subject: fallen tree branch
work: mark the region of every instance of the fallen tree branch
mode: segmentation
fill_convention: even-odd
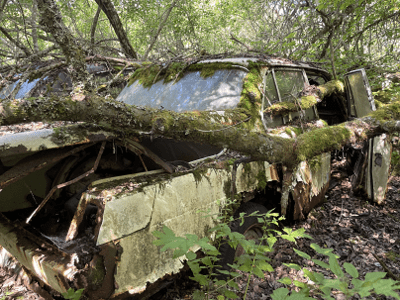
[[[110,131],[124,133],[124,137],[138,137],[146,132],[154,136],[204,143],[218,147],[232,149],[251,156],[253,160],[265,160],[271,163],[282,163],[290,167],[305,159],[309,159],[319,154],[340,148],[349,143],[356,143],[386,132],[400,131],[400,114],[396,108],[399,103],[393,103],[378,110],[365,117],[333,126],[318,128],[314,125],[314,129],[299,135],[295,138],[289,139],[251,129],[248,124],[257,121],[258,115],[251,115],[247,110],[239,108],[225,111],[223,116],[211,111],[199,111],[180,113],[160,109],[137,107],[91,94],[86,94],[79,98],[69,97],[32,98],[28,99],[0,100],[0,125],[6,125],[34,121],[81,121],[101,126]],[[328,87],[337,85],[330,83],[320,86],[314,96],[326,95],[335,90]]]

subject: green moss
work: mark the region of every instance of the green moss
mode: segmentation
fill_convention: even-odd
[[[106,272],[104,264],[103,259],[98,258],[96,262],[96,263],[95,267],[90,270],[90,272],[88,276],[89,281],[93,286],[97,286],[101,284],[103,282],[105,275]]]
[[[262,190],[264,190],[266,187],[268,182],[264,169],[257,174],[256,178],[258,182],[258,186],[257,187]]]
[[[190,71],[200,71],[200,73],[201,77],[205,78],[213,76],[216,70],[237,68],[232,63],[228,63],[216,62],[217,63],[212,63],[194,64],[190,65],[187,70]]]
[[[318,155],[316,156],[315,156],[308,160],[308,163],[310,167],[311,171],[315,172],[321,165],[322,163],[321,157],[322,156]]]
[[[151,65],[145,66],[136,70],[135,71],[131,77],[128,82],[128,86],[135,82],[137,80],[139,80],[139,83],[143,85],[143,87],[151,87],[155,81],[156,77],[159,72],[161,68],[161,66],[156,64]]]
[[[374,118],[380,122],[384,123],[385,122],[395,120],[399,120],[400,118],[400,98],[399,100],[387,105],[383,105],[382,107],[377,110],[370,113],[369,115]]]
[[[133,73],[128,82],[129,86],[137,80],[145,87],[151,87],[155,83],[163,79],[165,84],[172,81],[179,81],[183,76],[185,71],[200,71],[200,75],[204,78],[214,75],[216,70],[225,69],[233,69],[237,67],[231,63],[201,63],[193,64],[189,65],[183,62],[173,62],[166,68],[158,64],[151,64],[145,63]]]
[[[230,199],[231,198],[231,194],[232,182],[231,178],[228,178],[228,180],[224,182],[224,186],[223,188],[225,195],[226,199]]]
[[[388,251],[390,252],[385,253],[386,258],[387,258],[392,261],[395,262],[399,257],[400,259],[400,255],[392,251]]]
[[[209,168],[203,167],[202,168],[198,168],[193,170],[192,173],[195,180],[196,184],[199,184],[204,177],[208,180],[209,180],[207,176],[206,176],[208,169]]]
[[[309,159],[322,152],[325,152],[340,148],[342,146],[343,142],[349,139],[351,135],[351,131],[346,128],[342,125],[333,126],[322,128],[318,128],[311,131],[303,134],[298,137],[297,146],[298,160],[301,161]]]
[[[256,121],[259,117],[259,113],[262,103],[262,94],[259,88],[262,84],[262,77],[260,73],[261,68],[261,64],[250,61],[248,61],[248,68],[250,72],[246,75],[243,81],[243,89],[241,93],[240,101],[238,107],[244,110],[248,115],[252,116],[250,122],[247,122],[246,126],[254,127]]]
[[[293,102],[280,102],[272,105],[268,107],[264,110],[264,112],[272,115],[285,114],[289,113],[290,112],[295,112],[299,110],[299,107]],[[300,99],[301,105],[302,110],[305,110],[317,104],[317,99],[313,96],[305,96]]]

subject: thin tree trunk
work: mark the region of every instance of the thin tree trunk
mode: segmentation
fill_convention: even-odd
[[[170,6],[165,13],[163,20],[161,21],[157,30],[154,36],[153,36],[149,46],[144,55],[142,59],[142,60],[146,60],[150,51],[151,51],[158,37],[168,18],[170,14],[170,13],[179,0],[174,0]]]
[[[101,8],[99,5],[98,8],[93,19],[92,25],[91,27],[90,44],[90,48],[93,55],[94,53],[94,39],[97,25],[98,21],[101,12]]]
[[[127,58],[137,59],[137,55],[135,51],[129,41],[118,14],[114,6],[110,0],[95,0],[96,2],[101,8],[106,15],[110,22],[118,38],[122,48]]]
[[[38,42],[37,29],[37,15],[38,13],[36,0],[33,0],[32,3],[32,18],[31,16],[32,22],[32,36],[34,51],[35,53],[39,52]]]

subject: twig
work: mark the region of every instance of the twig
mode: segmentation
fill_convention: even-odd
[[[75,183],[85,177],[95,172],[97,168],[105,148],[106,141],[103,141],[99,152],[94,165],[93,168],[77,177],[71,180],[53,187],[47,195],[46,197],[40,204],[26,220],[26,224],[28,224],[33,217],[39,212],[48,201],[57,189],[59,189],[69,185]]]
[[[381,265],[385,271],[386,271],[388,276],[393,279],[397,281],[400,281],[400,277],[397,276],[392,273],[392,272],[386,265],[376,254],[372,253],[373,255],[376,259]]]

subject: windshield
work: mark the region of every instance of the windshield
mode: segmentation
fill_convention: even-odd
[[[202,78],[199,71],[186,73],[184,77],[175,83],[171,82],[164,84],[162,80],[154,84],[149,88],[145,88],[137,81],[130,86],[125,88],[118,97],[117,100],[130,104],[172,110],[178,112],[198,110],[223,110],[237,107],[243,87],[243,80],[247,72],[237,69],[230,69],[228,70],[219,70],[215,71],[214,75],[206,78]]]

